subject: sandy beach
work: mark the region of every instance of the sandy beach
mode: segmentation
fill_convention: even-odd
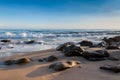
[[[118,73],[109,72],[109,71],[100,70],[99,67],[106,64],[116,64],[120,63],[119,61],[112,61],[108,60],[100,61],[91,62],[93,61],[88,61],[81,57],[66,57],[60,52],[55,50],[55,49],[52,49],[48,50],[34,52],[30,52],[26,54],[22,55],[18,55],[18,56],[11,57],[11,59],[15,59],[23,57],[29,57],[33,60],[30,63],[22,65],[18,65],[4,66],[5,67],[0,66],[0,80],[119,80],[120,78],[120,74]],[[48,68],[50,64],[60,61],[64,61],[67,60],[76,60],[81,62],[81,67],[75,67],[62,71],[54,71]],[[38,62],[38,59],[43,58],[49,56],[55,54],[58,58],[59,59],[53,62]],[[120,54],[119,56],[120,50],[109,50],[109,51],[112,56],[116,56],[120,58]],[[87,50],[96,50],[101,48],[90,48]]]
[[[0,80],[120,80],[120,0],[0,0]]]

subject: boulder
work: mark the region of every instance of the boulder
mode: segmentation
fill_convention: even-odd
[[[102,42],[98,43],[98,46],[101,47],[105,47],[106,45],[106,43],[105,42]]]
[[[76,61],[67,61],[65,62],[60,62],[54,63],[49,66],[49,68],[55,70],[56,71],[60,71],[70,68],[74,67],[80,64],[80,62]]]
[[[55,55],[51,55],[51,56],[41,59],[37,60],[40,62],[47,61],[45,62],[50,62],[54,61],[58,59]]]
[[[51,62],[57,60],[58,58],[54,55],[52,55],[50,56],[45,59],[47,62]]]
[[[63,51],[65,56],[70,56],[68,57],[73,56],[81,56],[82,52],[84,52],[84,49],[79,46],[79,47],[74,45],[70,45],[72,46],[69,46],[65,48],[64,49]]]
[[[22,64],[29,63],[31,60],[28,58],[22,58],[17,60],[16,59],[15,64]]]
[[[63,44],[62,44],[57,47],[56,50],[59,51],[63,51],[65,47],[66,48],[67,46],[74,45],[76,44],[73,42],[68,42]]]
[[[36,42],[33,40],[29,41],[26,41],[23,43],[28,44],[32,44]]]
[[[5,63],[3,64],[7,65],[11,65],[15,63],[15,60],[7,60],[3,62]]]
[[[6,40],[1,40],[1,42],[7,43],[12,41],[10,40],[8,40],[4,39]]]
[[[79,43],[81,46],[93,46],[93,43],[90,41],[84,40]]]
[[[114,36],[116,37],[106,38],[106,37],[102,39],[104,41],[110,45],[111,45],[112,42],[117,42],[115,43],[120,42],[120,36]]]
[[[110,55],[107,51],[103,50],[97,50],[95,51],[89,52],[87,51],[82,54],[83,57],[88,60],[95,61],[105,60],[105,58],[110,56]]]
[[[111,71],[117,73],[119,73],[120,71],[120,64],[116,64],[118,65],[109,65],[101,66],[100,69]]]

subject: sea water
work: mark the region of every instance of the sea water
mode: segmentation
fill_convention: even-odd
[[[11,56],[18,52],[19,53],[26,52],[37,51],[50,49],[55,48],[60,44],[67,42],[75,42],[77,43],[83,40],[89,40],[94,42],[95,43],[102,41],[103,38],[106,37],[110,37],[120,35],[120,30],[89,30],[79,29],[75,30],[71,29],[63,29],[59,30],[55,29],[51,30],[50,28],[50,30],[44,29],[35,30],[25,29],[27,30],[23,29],[1,29],[0,32],[0,40],[10,40],[12,41],[8,43],[0,42],[0,57],[7,56]],[[34,42],[36,43],[28,44],[23,43],[26,41],[30,41],[32,40],[36,41]]]

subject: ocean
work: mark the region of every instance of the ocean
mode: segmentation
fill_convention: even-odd
[[[73,42],[77,43],[83,40],[89,40],[94,42],[95,43],[101,42],[104,37],[110,37],[120,35],[120,30],[101,30],[93,29],[95,30],[90,29],[86,30],[88,29],[79,29],[75,30],[71,29],[59,29],[61,30],[55,29],[51,30],[47,29],[29,30],[30,29],[1,29],[0,32],[0,40],[8,40],[12,41],[7,43],[3,42],[0,42],[0,57],[9,56],[15,55],[13,54],[17,52],[20,53],[22,53],[36,51],[45,50],[55,48],[59,45],[66,42]],[[33,43],[26,43],[30,41],[33,41]]]

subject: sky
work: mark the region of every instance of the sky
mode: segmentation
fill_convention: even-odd
[[[120,0],[0,0],[0,29],[41,29],[120,29]]]

